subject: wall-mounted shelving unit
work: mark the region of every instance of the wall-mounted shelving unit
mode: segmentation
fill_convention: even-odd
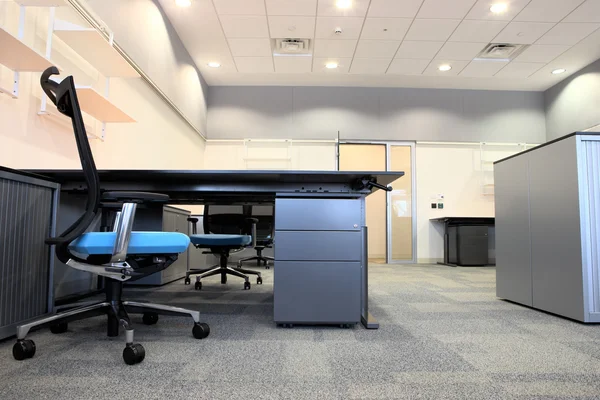
[[[55,20],[53,34],[70,47],[103,75],[106,77],[124,77],[137,78],[141,76],[138,73],[117,51],[112,45],[112,43],[100,34],[96,29],[83,27],[60,20]]]
[[[39,72],[44,70],[53,64],[50,61],[28,46],[19,39],[0,27],[0,29],[0,63],[14,72],[13,85],[11,89],[0,87],[0,92],[4,93],[14,98],[18,98],[19,72]]]
[[[65,0],[15,0],[16,3],[20,5],[26,6],[43,7],[53,7],[62,6],[66,5]]]
[[[480,145],[480,166],[482,185],[482,194],[493,196],[495,192],[494,177],[494,162],[500,159],[523,151],[535,146],[534,144],[520,143],[488,143],[482,142]],[[503,155],[494,154],[494,149],[497,153],[498,148],[502,148]]]

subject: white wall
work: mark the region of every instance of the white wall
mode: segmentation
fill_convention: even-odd
[[[521,92],[421,89],[302,87],[209,87],[208,123],[209,139],[233,138],[283,138],[306,139],[335,139],[339,131],[342,139],[421,140],[428,141],[458,141],[545,142],[545,122],[543,94],[538,92]]]
[[[86,0],[85,2],[107,25],[114,32],[115,40],[132,59],[154,82],[189,120],[196,128],[206,136],[206,127],[207,117],[206,100],[208,87],[196,66],[164,12],[157,1],[145,0]]]
[[[552,140],[573,132],[585,130],[600,124],[600,59],[544,92],[545,100],[547,132],[547,140]]]
[[[443,260],[443,226],[439,223],[432,223],[429,219],[448,216],[494,217],[494,196],[485,194],[482,185],[482,167],[479,146],[456,146],[440,144],[432,145],[418,145],[416,150],[417,212],[417,261],[424,263],[432,263]],[[518,149],[510,146],[501,146],[485,154],[483,158],[497,160],[514,154]],[[431,209],[431,204],[439,194],[444,196],[444,209]]]
[[[129,124],[107,124],[106,141],[90,140],[98,168],[113,169],[117,168],[188,169],[199,169],[203,168],[204,140],[186,123],[141,79],[122,79],[112,78],[110,89],[110,99],[119,107],[138,122]],[[40,73],[20,73],[20,98],[14,99],[0,93],[0,164],[15,168],[81,168],[69,119],[63,116],[39,116],[41,92],[39,81]],[[72,74],[78,84],[91,84],[102,93],[104,78],[68,47],[55,38],[53,45],[52,59],[62,68],[64,76]],[[24,41],[43,54],[45,50],[45,39],[47,30],[48,10],[44,8],[27,8],[26,28]],[[18,6],[13,2],[0,2],[0,25],[16,36],[18,24]],[[0,65],[0,81],[5,86],[12,77],[12,72]],[[84,115],[89,132],[99,133],[100,124]]]

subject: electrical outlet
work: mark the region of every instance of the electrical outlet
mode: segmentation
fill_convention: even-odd
[[[435,203],[431,203],[431,207],[432,209],[436,209],[437,208],[437,204]]]

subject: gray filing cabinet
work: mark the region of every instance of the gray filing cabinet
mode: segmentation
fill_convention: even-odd
[[[361,321],[361,297],[363,236],[361,229],[363,212],[361,199],[293,198],[277,198],[275,204],[275,226],[274,319],[277,324],[353,324]]]
[[[488,238],[488,225],[459,225],[448,227],[448,244],[448,259],[449,263],[464,266],[480,266],[487,265],[489,261],[488,253],[489,249]]]
[[[134,222],[134,230],[146,231],[153,230],[161,230],[167,232],[180,232],[189,235],[189,223],[187,219],[190,215],[189,211],[165,205],[160,213],[153,212],[152,215],[147,215],[153,210],[145,210],[141,209],[136,212],[136,222]],[[139,280],[131,282],[131,284],[140,285],[162,285],[184,277],[186,272],[188,261],[189,252],[187,251],[180,254],[177,260],[167,268],[163,270]],[[140,225],[136,225],[137,221],[140,221]]]
[[[45,240],[55,235],[56,219],[56,211],[58,206],[59,184],[39,177],[0,167],[0,340],[15,334],[17,325],[43,316],[52,312],[54,307],[53,286],[53,270],[54,264],[53,247],[46,244]]]

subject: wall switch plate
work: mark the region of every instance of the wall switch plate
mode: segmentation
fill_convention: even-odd
[[[431,207],[432,209],[436,209],[437,208],[437,204],[435,203],[431,203]]]
[[[443,209],[444,207],[443,203],[438,203],[437,206],[438,209]]]

